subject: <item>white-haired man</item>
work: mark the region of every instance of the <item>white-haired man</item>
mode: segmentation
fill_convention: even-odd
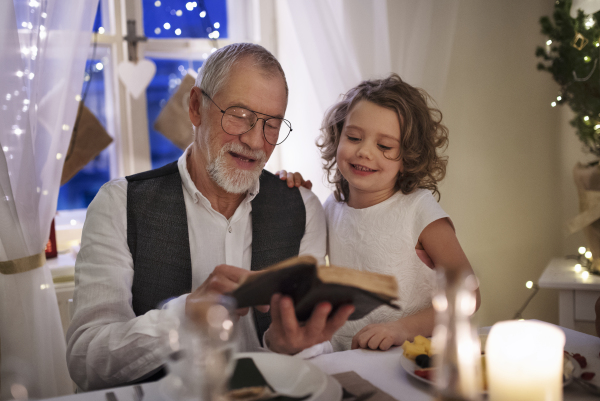
[[[227,293],[236,288],[241,280],[252,272],[300,253],[308,253],[324,260],[326,237],[324,212],[316,196],[303,188],[289,188],[277,177],[263,170],[276,145],[284,141],[291,131],[291,124],[283,118],[287,105],[288,91],[284,73],[276,59],[264,48],[251,44],[233,44],[214,52],[205,63],[190,94],[189,114],[195,133],[194,141],[178,161],[158,169],[106,183],[89,207],[76,266],[75,312],[67,336],[68,343],[67,358],[72,379],[83,389],[105,388],[160,377],[167,350],[160,338],[171,321],[156,306],[168,298],[166,306],[172,316],[194,315],[199,300],[207,293]],[[328,340],[353,311],[353,306],[344,306],[328,319],[332,306],[326,303],[317,306],[308,322],[301,326],[296,319],[291,298],[274,295],[269,316],[255,311],[239,310],[240,348],[247,352],[260,348],[264,338],[265,346],[272,351],[293,354]]]

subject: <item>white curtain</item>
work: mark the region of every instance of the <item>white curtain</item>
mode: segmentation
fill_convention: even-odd
[[[92,27],[98,0],[1,0],[0,5],[0,267],[11,266],[6,263],[43,253],[48,238],[51,221],[55,215],[62,167],[76,116],[78,102],[76,98],[81,92]],[[52,278],[48,266],[44,266],[16,274],[0,274],[0,400],[23,397],[26,390],[28,398],[46,398],[71,393],[72,386],[66,367],[65,345]]]
[[[323,202],[331,191],[324,183],[319,152],[315,145],[324,112],[344,93],[365,79],[386,77],[392,72],[396,72],[406,81],[413,85],[424,88],[442,107],[442,103],[458,9],[458,0],[278,0],[277,4],[278,57],[286,73],[290,90],[290,97],[286,117],[292,122],[293,132],[289,139],[279,147],[278,152],[269,168],[273,170],[281,168],[300,172],[315,183],[313,190]]]

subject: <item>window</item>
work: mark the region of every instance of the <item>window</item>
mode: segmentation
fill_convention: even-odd
[[[258,0],[100,0],[93,30],[97,33],[92,37],[97,44],[91,43],[86,72],[91,80],[84,82],[82,96],[88,85],[85,104],[97,117],[115,141],[102,152],[59,190],[58,210],[86,208],[104,183],[113,178],[121,177],[161,166],[178,158],[183,153],[161,134],[153,130],[152,126],[161,109],[175,91],[188,69],[198,70],[217,42],[220,47],[234,41],[251,41],[260,43],[261,27],[259,20],[264,5]],[[137,46],[138,59],[147,58],[157,65],[157,72],[143,95],[138,98],[129,95],[117,72],[119,64],[128,60],[127,43],[123,41],[128,20],[136,20],[136,35],[148,37],[147,41]]]

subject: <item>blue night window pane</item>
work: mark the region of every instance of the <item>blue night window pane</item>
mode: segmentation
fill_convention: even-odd
[[[227,0],[198,0],[194,1],[182,0],[143,0],[144,31],[146,36],[152,38],[208,38],[212,39],[227,38]]]
[[[94,160],[91,161],[68,182],[60,188],[57,207],[58,210],[62,210],[86,208],[96,195],[101,186],[105,183],[110,180],[110,154],[108,149],[104,149]],[[90,85],[84,103],[106,128],[105,91],[105,87],[102,60],[87,60],[85,79],[83,87],[84,92],[87,85]]]
[[[99,1],[96,16],[94,22],[93,28],[93,32],[99,32],[99,28],[102,27],[103,27],[102,22],[102,18],[101,5],[102,1]]]
[[[155,76],[146,90],[148,119],[149,125],[149,134],[152,168],[158,168],[176,160],[180,157],[183,151],[177,147],[167,138],[153,128],[154,122],[162,109],[169,99],[177,90],[182,79],[187,73],[188,68],[197,71],[202,66],[202,61],[196,61],[165,59],[152,59],[157,68]]]

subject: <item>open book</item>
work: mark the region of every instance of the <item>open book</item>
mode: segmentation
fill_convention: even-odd
[[[334,266],[318,266],[315,258],[311,256],[301,256],[291,258],[277,264],[264,269],[256,275],[249,276],[231,295],[237,300],[238,308],[269,304],[272,294],[279,293],[290,296],[294,302],[296,314],[299,321],[306,321],[310,317],[315,306],[321,302],[327,301],[332,304],[332,314],[340,306],[344,304],[354,304],[355,310],[348,320],[355,320],[361,318],[379,306],[384,304],[396,309],[400,308],[391,302],[397,299],[398,288],[396,280],[393,276]]]

